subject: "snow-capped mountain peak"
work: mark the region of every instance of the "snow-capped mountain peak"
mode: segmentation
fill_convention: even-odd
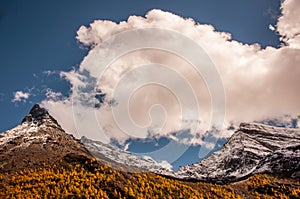
[[[47,110],[41,107],[37,104],[35,104],[30,111],[28,115],[27,114],[23,120],[22,119],[22,124],[32,124],[38,126],[42,125],[43,124],[47,124],[48,126],[52,125],[61,128],[57,121],[51,116]]]
[[[11,129],[0,134],[0,167],[6,170],[10,170],[23,168],[41,164],[42,162],[46,164],[52,164],[56,161],[72,154],[77,157],[82,155],[87,158],[92,158],[92,157],[82,144],[71,135],[67,134],[60,126],[54,118],[50,115],[46,109],[42,108],[38,105],[34,105],[27,116],[23,119],[21,124]]]
[[[7,131],[2,134],[0,134],[0,145],[2,145],[9,142],[14,139],[21,137],[27,142],[25,142],[21,143],[21,146],[29,146],[29,143],[32,142],[37,139],[46,140],[49,135],[50,134],[45,131],[50,128],[58,129],[59,131],[63,131],[61,127],[55,119],[50,115],[46,109],[42,108],[37,104],[35,104],[30,111],[24,118],[21,123],[21,124],[12,129]],[[46,133],[37,133],[41,130]]]

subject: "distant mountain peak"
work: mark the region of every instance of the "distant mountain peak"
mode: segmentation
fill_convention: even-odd
[[[22,121],[22,125],[24,123],[32,123],[37,125],[38,126],[39,126],[46,123],[47,125],[53,124],[61,128],[57,121],[53,118],[45,108],[40,107],[40,105],[39,104],[35,104],[31,109],[28,115],[26,115]]]

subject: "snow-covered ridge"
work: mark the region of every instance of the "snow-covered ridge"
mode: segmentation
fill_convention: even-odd
[[[243,132],[251,134],[251,133],[256,134],[261,134],[277,136],[297,138],[300,138],[300,130],[298,129],[292,128],[288,128],[276,127],[263,124],[255,123],[241,123],[239,127],[239,131],[243,131]]]
[[[6,144],[11,141],[19,137],[21,137],[25,140],[29,142],[34,140],[35,139],[40,139],[38,138],[44,139],[46,135],[42,134],[38,135],[37,132],[38,132],[38,128],[36,124],[30,123],[24,123],[20,125],[19,125],[12,129],[0,134],[0,145],[2,145]]]
[[[157,162],[150,157],[148,156],[141,157],[137,156],[134,155],[109,144],[105,144],[99,141],[97,141],[91,140],[83,136],[81,139],[81,143],[85,144],[84,145],[94,156],[106,161],[113,164],[116,163],[123,165],[129,166],[130,167],[134,167],[154,172],[158,170],[169,170],[170,166],[166,165],[164,162],[160,163]]]
[[[179,171],[175,173],[163,171],[159,173],[163,175],[169,175],[176,178],[190,180],[196,180],[222,182],[230,182],[242,180],[255,173],[272,173],[280,175],[284,175],[290,177],[300,178],[300,129],[294,129],[274,127],[255,123],[242,123],[237,131],[232,136],[222,149],[212,154],[198,163],[192,165],[180,167]]]

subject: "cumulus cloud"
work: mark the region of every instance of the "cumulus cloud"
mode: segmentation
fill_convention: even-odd
[[[18,91],[14,92],[14,99],[13,97],[12,102],[26,102],[26,100],[30,97],[30,93],[21,91]]]
[[[288,46],[300,49],[300,20],[299,16],[300,10],[300,1],[296,0],[285,0],[282,2],[281,9],[282,15],[279,17],[277,25],[277,30],[281,36],[281,40],[287,44]]]
[[[90,47],[90,51],[80,65],[79,69],[68,72],[61,72],[61,76],[71,83],[73,92],[69,99],[48,99],[42,102],[65,128],[78,135],[84,135],[107,142],[112,138],[122,142],[132,136],[144,138],[155,135],[164,136],[172,136],[171,132],[188,128],[193,123],[199,124],[196,136],[200,133],[199,140],[209,129],[210,119],[213,113],[218,113],[218,106],[213,107],[210,91],[204,78],[195,71],[189,62],[179,56],[175,56],[170,52],[154,49],[143,49],[126,53],[111,62],[105,71],[98,71],[105,57],[113,55],[117,51],[102,44],[119,33],[145,28],[157,28],[171,30],[186,36],[202,47],[211,59],[215,66],[223,83],[226,96],[226,113],[224,129],[233,123],[246,122],[279,116],[283,114],[298,115],[300,111],[298,85],[300,85],[300,43],[299,0],[287,0],[282,2],[282,14],[279,18],[276,27],[270,26],[279,33],[284,44],[278,48],[271,47],[261,48],[259,44],[245,44],[232,40],[230,33],[216,31],[212,25],[200,24],[189,18],[183,18],[171,13],[159,10],[151,10],[144,16],[131,16],[125,21],[118,23],[105,20],[96,20],[88,27],[84,26],[80,27],[77,33],[77,39],[83,44]],[[183,121],[181,109],[177,94],[159,84],[144,85],[131,91],[132,86],[141,76],[137,68],[152,63],[158,63],[171,69],[180,75],[188,84],[194,92],[199,105],[199,117],[192,117],[188,120]],[[144,131],[130,134],[122,132],[122,127],[114,120],[116,116],[112,111],[112,100],[117,105],[119,100],[113,98],[116,85],[124,80],[127,74],[132,81],[122,85],[124,92],[130,92],[131,96],[128,107],[130,114],[130,120],[141,128],[157,121],[158,126],[151,126]],[[145,70],[149,75],[159,79],[167,79],[172,88],[185,89],[178,79],[171,78],[162,72],[153,74],[149,71]],[[164,37],[160,35],[156,40],[167,45],[178,42],[175,37]],[[217,136],[228,137],[233,131],[224,130]],[[99,127],[103,128],[105,135],[95,136]],[[105,101],[99,105],[99,100],[102,93],[105,93]],[[188,107],[191,116],[196,108]],[[191,139],[190,142],[200,143]],[[163,124],[158,122],[165,119]],[[182,50],[186,47],[183,43]],[[121,47],[125,44],[120,42]]]

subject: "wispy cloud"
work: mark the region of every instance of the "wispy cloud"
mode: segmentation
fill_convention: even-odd
[[[6,95],[7,94],[1,93],[0,94],[0,101],[3,101]]]
[[[46,92],[45,94],[48,100],[58,101],[63,99],[63,97],[62,93],[53,91],[52,89],[48,88],[47,87]]]
[[[61,72],[57,71],[50,70],[46,70],[42,72],[43,74],[48,76],[55,75],[59,74]]]

